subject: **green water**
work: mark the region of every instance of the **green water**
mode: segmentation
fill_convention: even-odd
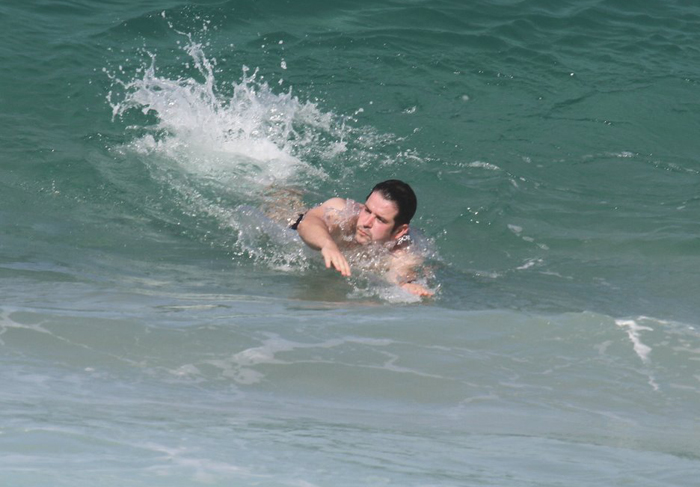
[[[697,154],[700,8],[688,2],[427,2],[159,2],[150,4],[72,1],[4,2],[0,7],[0,360],[0,470],[7,485],[162,485],[419,486],[694,485],[698,475],[698,309],[700,249],[700,161]],[[348,281],[324,270],[319,254],[305,248],[295,234],[264,218],[258,209],[268,184],[301,188],[308,206],[336,195],[362,201],[375,182],[396,177],[412,183],[420,205],[412,226],[426,248],[437,298],[419,301],[365,272]]]

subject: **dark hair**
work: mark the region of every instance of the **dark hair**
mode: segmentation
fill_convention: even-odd
[[[411,187],[403,181],[393,179],[381,182],[375,185],[367,198],[368,198],[375,192],[379,192],[384,199],[394,202],[398,208],[398,212],[395,218],[395,223],[394,228],[403,224],[408,224],[415,214],[417,206],[417,199],[415,194]]]

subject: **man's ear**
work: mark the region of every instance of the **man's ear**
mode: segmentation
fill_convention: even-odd
[[[409,232],[409,225],[407,224],[400,224],[394,231],[392,238],[397,240]]]

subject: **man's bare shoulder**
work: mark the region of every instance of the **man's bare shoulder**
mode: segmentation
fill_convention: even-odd
[[[395,263],[399,263],[403,265],[414,266],[421,265],[425,258],[415,249],[410,245],[400,245],[391,250],[391,254]]]
[[[343,198],[337,197],[329,199],[324,202],[319,206],[325,209],[332,209],[336,210],[341,211],[345,209],[347,205],[347,200]]]
[[[344,211],[347,205],[346,200],[342,198],[332,198],[307,211],[305,218],[314,217],[319,218],[325,221],[328,218],[329,214],[337,215]]]
[[[320,215],[330,210],[336,211],[340,211],[344,210],[347,205],[347,200],[338,197],[334,197],[310,209],[307,213],[316,213]]]

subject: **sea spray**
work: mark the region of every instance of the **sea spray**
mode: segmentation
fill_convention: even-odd
[[[231,245],[234,255],[251,257],[275,268],[304,267],[298,240],[253,210],[261,203],[267,189],[273,186],[313,187],[327,178],[324,168],[304,161],[322,158],[326,154],[336,155],[344,151],[345,121],[331,113],[324,113],[313,103],[300,101],[291,91],[276,94],[257,72],[244,66],[240,80],[229,84],[216,81],[216,60],[207,58],[202,45],[188,37],[189,41],[183,48],[196,69],[196,76],[174,78],[160,75],[157,68],[157,54],[143,50],[146,60],[131,80],[124,80],[109,72],[113,87],[108,96],[114,118],[140,117],[130,128],[136,135],[133,140],[115,149],[126,157],[138,157],[167,194],[172,194],[183,213],[193,217],[213,220],[223,233],[235,234],[221,240],[225,246]]]
[[[319,132],[334,133],[332,114],[324,114],[311,102],[302,102],[289,91],[275,95],[267,83],[257,80],[258,70],[252,72],[245,66],[240,82],[232,82],[232,95],[227,96],[216,88],[215,75],[211,62],[207,60],[199,43],[186,46],[186,51],[194,61],[202,80],[187,78],[171,79],[157,75],[156,55],[149,53],[151,64],[143,69],[143,76],[126,82],[113,78],[114,82],[124,88],[124,95],[122,101],[110,100],[114,116],[122,116],[129,111],[138,110],[145,116],[155,116],[155,123],[148,125],[148,119],[142,120],[146,134],[131,142],[130,146],[134,151],[145,154],[160,153],[187,171],[219,182],[223,185],[247,183],[258,189],[274,182],[300,180],[307,183],[309,179],[325,177],[322,169],[312,167],[299,157],[318,147]],[[252,191],[244,191],[241,196],[250,196]],[[335,143],[331,151],[338,151]]]
[[[371,127],[358,127],[354,119],[321,110],[317,104],[299,99],[290,88],[278,94],[257,70],[243,65],[240,80],[228,83],[217,79],[217,59],[205,55],[205,45],[193,40],[191,35],[180,33],[189,39],[182,48],[189,58],[185,68],[195,67],[194,75],[174,76],[161,75],[157,66],[158,55],[145,49],[140,50],[144,61],[131,79],[122,79],[123,69],[118,74],[105,70],[112,83],[108,98],[114,119],[129,120],[134,139],[114,149],[124,157],[136,157],[147,167],[153,179],[170,195],[186,217],[190,218],[197,234],[203,219],[213,222],[224,237],[216,239],[208,229],[200,238],[228,247],[234,258],[249,258],[269,268],[287,272],[308,270],[313,253],[304,246],[296,234],[279,223],[295,216],[301,207],[282,200],[275,210],[275,216],[263,211],[270,189],[299,188],[301,196],[344,173],[346,179],[355,179],[354,171],[370,167],[404,163],[421,164],[422,160],[414,151],[399,149],[395,158],[387,158],[385,149],[399,141],[393,134],[377,134]],[[391,301],[413,301],[411,297],[363,271],[353,282],[351,296],[372,296]],[[422,238],[421,251],[429,258],[438,254],[426,238]],[[316,195],[306,205],[317,204],[329,195]],[[357,267],[372,267],[371,261]]]

